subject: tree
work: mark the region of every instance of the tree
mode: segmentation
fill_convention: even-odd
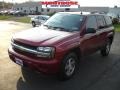
[[[114,8],[118,8],[116,4],[114,7]]]
[[[3,9],[3,5],[4,3],[4,8],[7,9],[11,9],[13,5],[12,3],[0,2],[0,9]]]

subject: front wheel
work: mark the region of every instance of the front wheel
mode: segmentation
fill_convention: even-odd
[[[106,45],[101,49],[101,55],[104,56],[108,56],[111,48],[111,42],[112,41],[108,40]]]
[[[69,79],[75,74],[77,67],[78,62],[77,64],[78,59],[75,53],[70,53],[66,55],[61,64],[61,68],[59,78],[60,80],[64,80]]]

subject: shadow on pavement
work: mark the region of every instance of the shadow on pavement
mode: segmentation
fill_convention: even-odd
[[[71,79],[67,81],[61,81],[57,80],[57,78],[53,76],[48,76],[42,75],[31,70],[26,69],[22,69],[21,68],[22,72],[24,78],[20,77],[17,83],[17,90],[69,90],[67,89],[72,90],[85,90],[90,89],[88,88],[92,86],[101,80],[107,73],[108,72],[113,68],[116,63],[118,63],[120,58],[119,59],[118,55],[112,53],[107,57],[103,57],[101,56],[97,53],[93,54],[95,55],[88,56],[84,58],[83,57],[80,64],[80,68],[77,74]],[[96,87],[98,88],[93,90],[99,90],[99,87]]]

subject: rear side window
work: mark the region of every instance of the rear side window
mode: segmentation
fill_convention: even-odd
[[[47,20],[44,16],[43,19],[43,20]]]
[[[97,15],[97,20],[99,29],[104,28],[106,26],[106,22],[105,21],[104,16],[100,15],[98,17]]]
[[[109,16],[104,16],[106,21],[107,26],[111,26],[112,24],[112,22]]]
[[[97,25],[96,18],[95,16],[89,16],[87,20],[86,27],[86,29],[90,28],[94,28],[96,30],[97,29]]]
[[[43,20],[43,17],[41,16],[38,17],[40,18],[38,19]]]

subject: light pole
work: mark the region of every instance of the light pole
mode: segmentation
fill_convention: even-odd
[[[82,14],[82,10],[80,9],[80,5],[78,5],[78,9],[80,10],[80,14]]]

